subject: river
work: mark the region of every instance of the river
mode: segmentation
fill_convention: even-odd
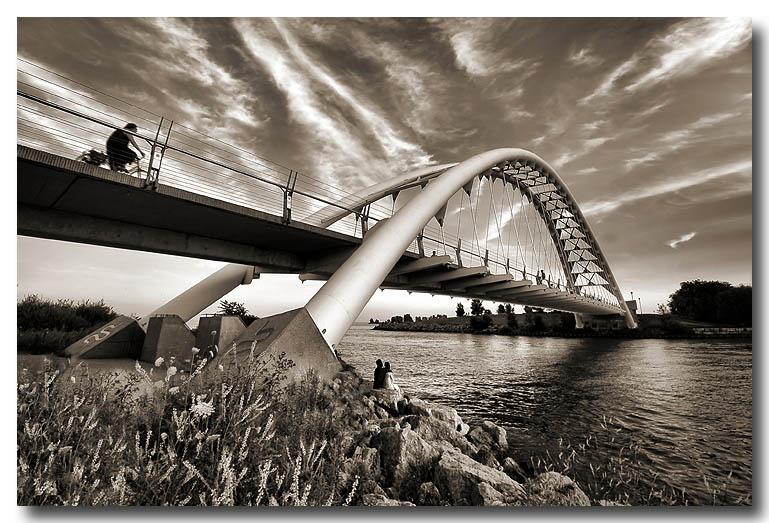
[[[513,432],[518,454],[535,458],[545,453],[571,452],[563,447],[569,443],[592,463],[607,465],[613,455],[614,470],[627,466],[626,477],[633,478],[644,493],[664,488],[686,489],[682,498],[690,503],[712,504],[714,490],[718,490],[715,503],[752,503],[752,467],[752,345],[750,340],[690,340],[551,338],[439,333],[376,331],[368,325],[354,324],[337,347],[342,358],[363,373],[372,375],[376,358],[391,362],[397,382],[405,392],[454,407],[464,419],[473,422],[490,420]],[[593,437],[583,452],[579,446],[591,433]]]

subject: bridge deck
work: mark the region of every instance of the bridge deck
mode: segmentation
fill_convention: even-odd
[[[281,217],[243,206],[161,184],[154,190],[145,189],[143,180],[127,175],[19,145],[17,151],[17,233],[21,235],[253,265],[266,272],[303,273],[302,279],[326,279],[363,240],[358,238],[296,221],[286,224]],[[448,257],[422,258],[411,252],[406,252],[381,287],[419,292],[533,305],[573,312],[608,314],[621,312],[618,308],[598,301],[552,289],[544,289],[527,281],[513,281],[505,277],[488,275],[484,267],[462,267],[449,263]]]

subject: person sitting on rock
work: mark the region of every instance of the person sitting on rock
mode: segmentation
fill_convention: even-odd
[[[385,361],[384,374],[384,379],[383,388],[385,389],[394,390],[399,392],[400,390],[399,386],[394,382],[394,378],[393,373],[390,367],[390,363]]]
[[[382,364],[382,360],[379,359],[375,361],[377,366],[374,372],[374,378],[373,389],[380,389],[384,388],[385,375],[386,371]]]

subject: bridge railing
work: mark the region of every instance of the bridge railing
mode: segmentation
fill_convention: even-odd
[[[327,208],[329,214],[341,209],[351,212],[348,217],[332,225],[330,229],[359,238],[363,235],[362,212],[358,206],[347,207],[336,203],[342,199],[355,203],[353,194],[323,181],[263,158],[243,148],[205,134],[185,125],[165,119],[157,114],[22,59],[18,59],[21,67],[17,69],[17,142],[27,146],[72,158],[92,149],[104,151],[107,136],[114,130],[122,128],[129,121],[137,125],[135,136],[144,153],[149,153],[145,143],[156,150],[155,166],[162,159],[159,181],[164,184],[276,215],[288,217],[287,207],[290,206],[290,219],[318,225],[324,216],[317,211]],[[445,253],[455,257],[457,240],[434,226],[427,226],[423,242],[426,253]],[[385,202],[368,202],[360,200],[361,206],[366,206],[366,217],[369,227],[392,214],[394,206],[388,208]],[[472,256],[478,261],[481,255],[465,247],[462,252],[466,265]],[[415,239],[409,250],[419,252]],[[498,260],[491,260],[491,264],[504,265]],[[140,165],[146,169],[147,159]]]
[[[160,183],[261,211],[290,220],[319,226],[324,217],[342,210],[349,215],[328,228],[358,238],[378,221],[390,217],[399,205],[390,197],[372,202],[361,200],[349,192],[312,176],[268,160],[248,150],[247,145],[229,144],[226,138],[235,139],[226,128],[217,129],[225,139],[213,137],[178,122],[172,122],[157,114],[22,59],[18,59],[21,66],[17,70],[17,140],[21,144],[73,159],[92,148],[103,152],[108,134],[130,122],[137,124],[137,142],[144,152],[155,151],[154,166],[162,164],[158,174]],[[408,250],[425,254],[449,255],[454,262],[467,266],[486,264],[493,275],[510,271],[520,278],[526,268],[528,278],[532,279],[533,268],[507,256],[492,245],[488,253],[478,239],[460,239],[459,229],[455,234],[433,220],[425,228],[422,238],[413,240]],[[420,191],[417,186],[403,191],[396,202],[401,205],[411,191]],[[449,202],[450,208],[459,207],[458,198],[465,198],[461,191]],[[560,287],[565,290],[565,279]],[[147,159],[141,166],[147,168]]]

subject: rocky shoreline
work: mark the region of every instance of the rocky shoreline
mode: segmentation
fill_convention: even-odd
[[[387,390],[371,390],[371,381],[362,379],[350,365],[346,366],[323,390],[335,408],[349,410],[342,418],[355,419],[340,442],[346,457],[341,481],[352,482],[355,476],[364,477],[360,492],[363,506],[457,505],[490,506],[568,506],[615,505],[605,500],[592,500],[569,478],[556,472],[533,473],[525,471],[519,464],[520,456],[515,456],[510,442],[513,435],[488,420],[476,426],[465,423],[453,408],[420,399],[410,394]]]

